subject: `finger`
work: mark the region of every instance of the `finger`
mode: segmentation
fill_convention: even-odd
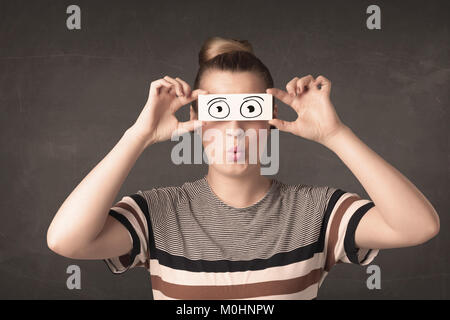
[[[190,101],[194,101],[193,100],[197,99],[199,94],[203,94],[204,95],[209,94],[209,91],[202,89],[197,89],[193,91],[192,92],[190,99],[193,99]]]
[[[158,95],[160,94],[162,89],[159,89],[163,87],[171,86],[171,84],[164,80],[160,79],[159,80],[152,82],[150,89],[150,95]]]
[[[176,111],[182,107],[183,106],[197,99],[199,94],[208,94],[208,91],[201,89],[197,89],[193,91],[192,92],[190,96],[183,96],[178,98],[175,104],[174,109]]]
[[[181,83],[182,87],[183,87],[183,91],[186,96],[190,96],[191,92],[191,89],[188,83],[181,79],[182,78],[177,77],[174,79]]]
[[[199,120],[188,120],[190,121],[180,122],[179,121],[177,128],[174,132],[173,135],[181,135],[187,132],[193,131],[200,128],[204,126],[204,122],[203,122]]]
[[[177,97],[184,96],[183,90],[181,84],[176,80],[166,75],[164,78],[167,81],[173,84],[176,92]]]
[[[271,125],[273,125],[278,129],[282,131],[287,132],[293,133],[294,126],[294,122],[290,121],[287,121],[279,119],[272,119],[267,122]]]
[[[293,100],[294,102],[295,97],[290,96],[286,91],[281,90],[277,88],[268,88],[267,90],[266,88],[266,93],[271,94],[275,97],[280,100],[284,103],[288,105],[295,110],[296,110],[295,107],[292,106]]]
[[[325,76],[319,75],[316,79],[315,84],[315,86],[318,90],[322,90],[328,93],[331,91],[331,81],[324,77]],[[318,86],[320,83],[321,89],[317,88],[317,84]]]
[[[168,91],[168,94],[173,96],[178,97],[179,95],[179,93],[178,93],[175,85],[173,83]]]
[[[209,93],[207,90],[199,89],[195,89],[197,90],[192,91],[190,96],[188,97],[186,97],[186,103],[188,103],[198,99],[198,96],[201,94],[205,95]]]
[[[292,80],[287,83],[286,88],[287,92],[292,96],[296,96],[296,90],[297,82],[299,79],[298,77],[294,77]]]
[[[311,74],[301,78],[297,81],[297,93],[298,95],[305,91],[305,87],[308,88],[309,88],[314,79]]]
[[[150,95],[155,96],[159,95],[161,93],[162,89],[159,88],[165,88],[169,89],[166,91],[170,91],[170,89],[173,85],[169,82],[163,79],[159,79],[153,82],[152,83],[150,89]]]

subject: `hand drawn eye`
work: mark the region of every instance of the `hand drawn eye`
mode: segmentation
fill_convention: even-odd
[[[253,118],[259,116],[262,112],[262,107],[259,101],[251,99],[252,100],[247,100],[241,105],[240,112],[243,117],[248,118]]]
[[[230,112],[230,108],[226,102],[224,101],[215,101],[208,109],[208,113],[214,118],[218,119],[222,119],[228,116]]]

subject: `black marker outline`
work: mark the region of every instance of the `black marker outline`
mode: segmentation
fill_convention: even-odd
[[[231,108],[230,107],[226,101],[226,99],[218,101],[217,101],[211,104],[212,105],[208,107],[208,114],[212,117],[216,119],[223,119],[227,117],[230,113],[231,112]],[[228,113],[223,117],[216,117],[211,114],[210,110],[211,106],[212,108],[216,102],[224,102],[226,105],[228,109]],[[208,102],[208,104],[212,101],[219,98],[215,98]]]
[[[247,119],[252,119],[257,117],[261,115],[263,111],[262,108],[262,106],[259,101],[250,98],[259,98],[263,100],[263,101],[265,100],[261,97],[257,96],[249,96],[251,97],[246,97],[242,103],[240,107],[240,112],[241,116]],[[248,101],[255,101],[260,107],[260,113],[255,116],[249,117],[244,116],[242,112],[242,109],[243,105]],[[246,100],[247,99],[249,100]]]

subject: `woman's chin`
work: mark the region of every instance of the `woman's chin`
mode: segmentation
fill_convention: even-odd
[[[237,174],[241,174],[246,171],[252,170],[259,165],[257,164],[250,164],[249,156],[243,156],[231,153],[228,153],[223,156],[223,160],[219,162],[210,163],[210,166],[214,166],[218,170],[225,173]]]
[[[242,175],[242,173],[248,171],[253,170],[256,165],[257,168],[257,164],[249,164],[249,162],[247,158],[246,161],[243,160],[232,162],[220,164],[214,164],[214,165],[218,170],[232,174],[237,174]]]

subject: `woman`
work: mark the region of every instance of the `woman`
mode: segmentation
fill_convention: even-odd
[[[273,80],[267,68],[254,54],[251,45],[246,41],[213,37],[206,41],[199,54],[200,67],[192,90],[184,80],[167,76],[152,82],[147,103],[133,126],[128,129],[115,147],[84,179],[64,202],[49,227],[47,238],[49,248],[60,255],[76,259],[103,259],[114,274],[139,266],[147,268],[150,273],[154,299],[315,299],[321,284],[333,265],[340,263],[370,264],[381,249],[412,246],[426,242],[439,232],[439,217],[430,203],[414,185],[355,136],[351,129],[340,121],[329,98],[331,83],[323,75],[314,79],[311,75],[289,81],[285,91],[273,87]],[[124,180],[143,150],[156,143],[169,139],[174,132],[194,131],[197,118],[197,96],[209,93],[269,93],[291,107],[299,116],[292,122],[276,119],[277,107],[273,109],[274,119],[267,121],[230,121],[202,122],[201,134],[210,129],[216,129],[237,146],[245,146],[246,161],[242,163],[209,163],[207,176],[177,186],[159,187],[126,196],[112,207],[113,202]],[[361,199],[357,194],[326,186],[288,185],[261,175],[259,162],[250,164],[248,160],[249,139],[242,139],[242,131],[268,129],[272,125],[279,129],[324,145],[338,155],[359,180],[372,200]],[[174,112],[191,102],[191,120],[179,123]],[[202,139],[204,148],[212,143]],[[231,155],[225,150],[223,157]]]

